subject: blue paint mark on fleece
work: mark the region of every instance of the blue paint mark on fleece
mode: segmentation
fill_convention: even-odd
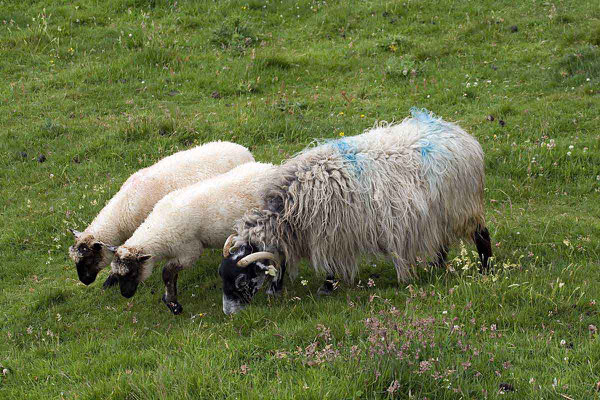
[[[344,159],[353,169],[356,174],[360,176],[364,169],[364,161],[363,156],[356,153],[356,149],[349,139],[337,139],[329,142],[340,154]]]
[[[425,159],[430,154],[435,151],[435,145],[432,143],[428,141],[424,140],[421,140],[418,142],[420,146],[421,156]]]
[[[420,151],[422,159],[422,166],[424,174],[429,183],[431,195],[435,198],[439,193],[439,188],[445,169],[445,164],[449,155],[443,143],[447,138],[447,133],[450,127],[449,124],[426,109],[420,109],[413,107],[410,111],[413,119],[424,129],[420,130],[421,137],[416,143]]]
[[[436,117],[433,113],[428,110],[424,108],[420,109],[416,107],[411,107],[410,112],[412,117],[420,122],[430,124],[438,124],[443,123],[443,119]]]
[[[421,155],[424,161],[425,162],[429,161],[429,155],[438,152],[443,152],[443,146],[439,146],[439,141],[443,139],[438,135],[448,128],[446,122],[431,112],[426,109],[419,109],[413,106],[410,110],[412,116],[415,120],[424,125],[425,131],[422,138],[418,140],[417,144],[419,145]]]

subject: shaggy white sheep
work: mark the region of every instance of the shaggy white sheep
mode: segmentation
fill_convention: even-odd
[[[274,169],[274,165],[255,162],[245,164],[219,176],[170,193],[157,203],[153,210],[144,222],[122,246],[110,249],[116,252],[111,265],[111,273],[118,277],[121,293],[128,298],[134,295],[139,283],[145,280],[151,273],[155,264],[162,260],[167,260],[162,275],[166,290],[162,299],[174,314],[182,313],[182,307],[177,301],[177,280],[178,272],[193,265],[200,256],[204,248],[220,248],[233,230],[233,224],[249,210],[258,207],[260,200],[259,190],[265,177]]]
[[[169,192],[224,173],[241,164],[254,161],[253,157],[246,147],[233,143],[217,141],[209,143],[184,151],[178,152],[161,160],[150,167],[142,169],[130,176],[120,189],[100,212],[90,225],[82,232],[71,230],[75,237],[75,244],[69,248],[69,254],[75,263],[80,281],[87,285],[91,284],[96,278],[99,271],[111,262],[112,254],[106,247],[122,244],[146,218],[156,203]],[[117,282],[116,277],[109,275],[103,287],[111,286]]]
[[[418,257],[433,259],[443,266],[449,245],[461,238],[470,238],[475,241],[482,263],[482,269],[487,269],[491,250],[489,234],[485,227],[483,202],[484,180],[483,152],[477,140],[456,125],[437,118],[425,110],[412,109],[412,116],[399,124],[379,126],[361,135],[330,141],[304,151],[277,168],[266,181],[262,193],[262,209],[248,212],[236,226],[237,234],[233,240],[233,248],[244,250],[225,256],[220,268],[224,286],[223,309],[226,314],[235,312],[248,302],[264,281],[255,278],[268,270],[255,262],[260,259],[273,261],[281,270],[276,280],[282,280],[286,262],[294,276],[298,260],[307,257],[315,268],[326,273],[330,281],[335,275],[350,283],[358,270],[356,259],[359,254],[382,254],[393,259],[399,281],[408,281]],[[331,290],[330,282],[320,289],[325,293]],[[263,252],[258,257],[254,251]]]

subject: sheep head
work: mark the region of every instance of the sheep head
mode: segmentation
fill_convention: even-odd
[[[118,248],[113,247],[109,248],[116,254],[111,264],[111,272],[118,278],[121,294],[128,299],[134,295],[140,282],[146,279],[151,274],[151,266],[147,265],[151,255],[144,254],[140,251],[135,249],[122,246]]]
[[[242,309],[250,302],[252,298],[264,285],[267,278],[276,278],[279,273],[279,266],[281,263],[279,256],[275,253],[263,251],[256,251],[256,246],[246,243],[238,246],[232,249],[230,237],[226,243],[224,249],[224,257],[219,268],[219,274],[223,281],[223,310],[225,314],[232,314]]]
[[[69,247],[69,256],[75,262],[78,275],[81,282],[88,285],[94,282],[99,272],[102,268],[110,263],[113,254],[108,250],[105,244],[95,239],[93,235],[71,229],[71,233],[75,236],[75,244]]]

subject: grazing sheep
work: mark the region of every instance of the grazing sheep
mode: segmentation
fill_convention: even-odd
[[[194,265],[205,247],[220,248],[233,230],[233,224],[249,210],[259,206],[260,198],[259,190],[266,175],[274,169],[274,165],[255,162],[244,164],[222,175],[170,193],[157,203],[148,217],[125,243],[117,248],[110,248],[116,253],[111,265],[113,275],[118,276],[121,294],[128,298],[135,294],[138,284],[150,276],[155,264],[162,260],[168,260],[161,273],[166,289],[162,300],[175,315],[181,313],[183,308],[177,301],[177,279],[179,271]]]
[[[165,158],[150,167],[142,169],[130,176],[120,189],[100,212],[90,225],[82,232],[71,230],[75,237],[75,244],[69,248],[69,254],[75,263],[80,281],[87,285],[94,282],[100,270],[111,262],[112,254],[106,247],[119,245],[125,242],[150,213],[155,204],[169,192],[224,173],[241,164],[254,161],[250,152],[243,146],[228,142],[212,142],[188,150],[179,152]],[[116,277],[109,275],[103,286],[108,287],[117,283]]]
[[[436,260],[439,265],[444,265],[449,245],[461,237],[475,240],[482,264],[482,270],[487,270],[491,249],[489,234],[484,224],[483,192],[484,188],[484,165],[482,149],[478,142],[458,126],[435,117],[426,110],[411,109],[412,116],[398,124],[379,126],[361,135],[325,142],[318,146],[307,149],[278,167],[265,182],[262,194],[262,209],[248,212],[236,226],[237,233],[230,247],[238,250],[224,257],[219,270],[224,284],[223,309],[226,314],[236,312],[249,302],[264,281],[255,277],[270,271],[264,265],[256,264],[257,260],[272,261],[279,270],[276,280],[280,289],[286,264],[290,266],[292,278],[297,272],[296,263],[302,258],[308,258],[316,269],[325,272],[329,280],[336,276],[350,283],[359,269],[355,260],[359,254],[380,254],[392,257],[399,281],[406,282],[412,275],[411,266],[416,265],[418,256]],[[322,293],[332,289],[330,282],[321,288]]]

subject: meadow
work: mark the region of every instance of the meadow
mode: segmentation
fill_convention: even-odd
[[[210,399],[214,398],[341,399],[600,399],[600,8],[595,0],[366,1],[258,0],[237,1],[147,0],[0,0],[0,323],[0,399]],[[179,275],[179,297],[184,313],[174,317],[160,301],[164,285],[157,271],[128,301],[115,289],[101,289],[107,270],[89,288],[80,283],[67,251],[73,240],[68,228],[83,230],[131,173],[175,152],[212,140],[231,140],[250,147],[257,160],[278,163],[317,139],[355,135],[381,121],[401,121],[415,105],[461,125],[481,142],[486,155],[486,216],[495,254],[493,274],[479,275],[474,244],[465,242],[452,248],[446,269],[421,270],[411,285],[398,285],[391,262],[365,258],[360,278],[351,285],[340,284],[332,296],[323,299],[315,294],[323,278],[303,264],[299,279],[287,282],[281,297],[258,296],[244,312],[228,317],[221,311],[220,249],[206,251],[196,267]]]

